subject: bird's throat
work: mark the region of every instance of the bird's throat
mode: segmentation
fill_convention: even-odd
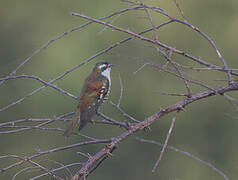
[[[110,74],[111,68],[107,68],[106,70],[101,73],[101,75],[107,78],[109,82],[109,92],[110,90],[111,85],[111,81]]]

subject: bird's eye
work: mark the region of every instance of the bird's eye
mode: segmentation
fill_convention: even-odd
[[[102,71],[106,70],[109,66],[106,62],[105,64],[100,65],[99,67]]]
[[[101,69],[104,70],[106,70],[108,67],[108,65],[106,64],[104,64]]]

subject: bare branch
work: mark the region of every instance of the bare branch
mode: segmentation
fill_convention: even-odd
[[[132,73],[134,74],[138,73],[140,71],[146,66],[150,64],[151,63],[145,63],[135,71]]]
[[[83,163],[79,163],[77,162],[75,163],[74,163],[62,166],[63,167],[56,168],[52,170],[51,171],[51,172],[55,172],[60,170],[68,168],[68,167],[81,165]],[[47,175],[49,174],[45,173],[40,175],[39,175],[32,178],[29,180],[35,180]]]
[[[181,94],[173,93],[169,93],[165,92],[157,91],[159,94],[173,96],[186,96],[187,98],[187,94]]]
[[[141,122],[135,119],[135,118],[128,114],[119,107],[114,103],[111,101],[110,102],[115,108],[119,110],[120,113],[121,111],[121,114],[125,117],[130,119],[135,122]]]
[[[3,158],[15,158],[20,160],[22,160],[18,162],[27,162],[33,165],[33,167],[29,167],[32,168],[38,168],[42,170],[48,174],[49,175],[56,179],[62,180],[63,179],[55,175],[49,170],[38,163],[37,163],[26,157],[23,157],[25,158],[15,155],[8,155],[4,156],[1,156],[0,159]],[[29,168],[26,168],[22,170],[15,174],[12,179],[14,180],[17,175],[26,170],[29,169]],[[3,172],[1,169],[0,172]],[[17,164],[16,162],[15,164]],[[10,167],[9,165],[8,167]]]
[[[151,24],[154,31],[154,37],[155,41],[158,41],[158,30],[157,30],[155,25],[154,24],[150,13],[148,9],[146,8],[145,7],[143,3],[142,4],[142,0],[140,0],[141,4],[142,6],[143,4],[143,7]]]
[[[153,173],[155,172],[157,167],[158,167],[159,163],[160,162],[162,158],[166,148],[167,148],[168,144],[168,141],[171,135],[176,119],[176,114],[173,118],[171,123],[170,126],[169,130],[167,134],[165,142],[161,151],[159,157],[153,167],[152,171]]]
[[[100,112],[97,112],[97,114],[101,117],[107,121],[100,121],[92,120],[92,122],[97,122],[105,124],[119,125],[117,126],[124,127],[126,129],[128,129],[129,128],[127,123],[125,123],[114,120],[111,118]]]
[[[179,4],[177,1],[178,0],[173,0],[179,11],[184,21],[187,22],[186,18],[185,17],[184,13]]]
[[[172,65],[175,69],[181,78],[183,80],[188,93],[188,95],[186,96],[191,97],[192,93],[188,83],[188,80],[185,79],[183,74],[178,67],[176,63],[173,63],[175,62],[171,60],[172,52],[174,51],[170,51],[168,57],[165,52],[164,52],[158,48],[156,48],[159,53],[164,57],[165,57],[166,60],[171,64],[172,64]]]
[[[17,76],[8,76],[4,78],[0,78],[0,82],[3,81],[15,79],[34,79],[40,82],[46,86],[48,86],[55,89],[60,92],[75,99],[75,100],[79,99],[77,97],[73,95],[68,92],[67,92],[60,88],[55,85],[54,85],[50,83],[48,83],[40,78],[36,76],[30,75],[21,75]]]

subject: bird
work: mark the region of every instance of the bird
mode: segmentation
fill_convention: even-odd
[[[96,63],[90,75],[85,79],[83,87],[80,94],[76,111],[72,121],[68,128],[65,131],[63,135],[67,137],[74,133],[74,129],[78,126],[79,131],[83,129],[88,122],[91,121],[92,117],[97,114],[99,108],[105,100],[107,100],[110,92],[111,86],[111,79],[110,75],[111,69],[113,65],[108,63],[109,62],[100,62]]]

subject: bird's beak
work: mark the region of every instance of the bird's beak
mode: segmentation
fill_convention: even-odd
[[[109,64],[109,68],[110,67],[114,66],[114,64]]]

